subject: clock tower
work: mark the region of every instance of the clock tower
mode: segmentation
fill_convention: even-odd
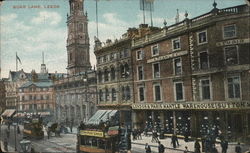
[[[68,63],[67,68],[69,76],[70,75],[80,74],[78,73],[83,72],[91,69],[90,59],[89,50],[89,42],[88,27],[88,23],[87,14],[88,13],[84,14],[84,5],[83,7],[84,0],[69,0],[70,9],[70,13],[67,17],[68,36],[67,41],[67,51]]]

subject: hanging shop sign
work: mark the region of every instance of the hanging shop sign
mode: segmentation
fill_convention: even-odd
[[[202,102],[184,103],[169,103],[153,104],[155,103],[149,104],[132,104],[132,109],[136,110],[139,109],[154,109],[152,110],[164,109],[177,110],[182,109],[186,110],[191,109],[189,110],[198,109],[207,109],[211,110],[212,109],[216,110],[233,109],[250,109],[250,102],[248,101],[243,101],[239,102],[220,102],[208,103]]]
[[[184,50],[186,51],[177,51],[173,53],[162,56],[157,57],[147,60],[147,63],[151,63],[159,61],[173,58],[181,56],[188,54],[188,51]]]
[[[99,131],[95,131],[85,130],[81,130],[80,133],[80,135],[89,136],[98,137],[102,137],[100,138],[104,137],[104,133]]]
[[[230,45],[241,44],[250,43],[250,38],[245,38],[247,39],[238,39],[228,40],[220,42],[217,42],[216,45],[217,47]]]

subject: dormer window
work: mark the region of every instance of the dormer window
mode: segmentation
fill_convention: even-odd
[[[236,25],[234,24],[230,25],[228,25],[224,26],[223,31],[223,38],[225,39],[232,38],[236,37]]]

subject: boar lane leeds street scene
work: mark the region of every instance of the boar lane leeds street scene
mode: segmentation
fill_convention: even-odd
[[[250,153],[250,4],[249,0],[99,0],[40,0],[36,1],[10,0],[0,1],[0,136],[0,152],[27,153],[59,153],[63,152],[74,153]]]

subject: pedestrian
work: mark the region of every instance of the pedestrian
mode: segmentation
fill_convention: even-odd
[[[158,152],[160,153],[164,153],[165,151],[165,146],[163,144],[162,145],[160,141],[158,141],[158,145],[159,143],[158,148]]]
[[[149,145],[148,144],[147,142],[145,145],[145,147],[146,153],[151,153],[151,149]]]
[[[174,135],[174,133],[171,138],[171,143],[173,146],[173,148],[176,148],[176,139]]]
[[[177,146],[178,145],[179,146],[178,138],[176,134],[174,134]]]
[[[202,152],[205,152],[205,137],[202,136],[201,140]]]
[[[7,153],[8,151],[8,142],[6,137],[4,140],[4,149]]]
[[[215,144],[213,144],[211,150],[212,153],[218,153],[218,151],[215,146]]]
[[[30,153],[35,153],[35,150],[32,144],[30,151]]]
[[[238,153],[242,153],[241,146],[240,147],[240,143],[239,141],[235,148],[235,152]]]
[[[188,153],[189,151],[188,152],[188,147],[186,145],[185,148],[184,153]]]
[[[186,130],[184,134],[184,141],[187,142],[189,141],[188,135],[188,131]]]
[[[195,151],[193,152],[197,153],[201,153],[200,149],[201,147],[199,141],[198,143],[198,139],[197,138],[194,145]]]
[[[71,121],[70,128],[72,134],[73,124]]]
[[[148,133],[148,129],[146,125],[144,129],[144,134],[146,138],[148,135],[147,131]]]
[[[50,129],[48,127],[47,132],[48,140],[50,137]]]
[[[18,125],[17,126],[17,133],[20,134],[20,129]]]
[[[226,140],[222,140],[224,141],[221,141],[222,153],[227,153],[228,146],[228,142]]]
[[[8,129],[6,129],[7,138],[11,137],[10,136],[10,130]]]

